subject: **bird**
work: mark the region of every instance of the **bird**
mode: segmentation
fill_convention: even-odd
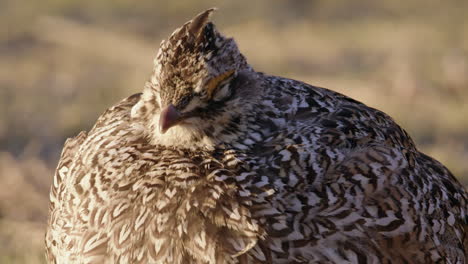
[[[49,213],[45,238],[46,258],[49,263],[205,263],[466,263],[468,246],[467,191],[443,164],[419,151],[408,133],[387,114],[337,92],[295,80],[271,75],[254,70],[240,50],[234,39],[220,34],[211,19],[213,8],[200,13],[177,29],[161,43],[154,61],[153,70],[141,93],[132,95],[106,110],[88,133],[84,131],[66,141],[51,185]]]

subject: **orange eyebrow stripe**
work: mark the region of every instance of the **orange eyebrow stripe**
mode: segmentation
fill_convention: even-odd
[[[209,80],[207,84],[206,85],[207,94],[209,98],[212,98],[213,93],[215,89],[218,85],[221,82],[232,76],[234,74],[235,70],[230,70],[228,71],[223,73]]]

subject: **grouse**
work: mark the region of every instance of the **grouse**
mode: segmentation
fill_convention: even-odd
[[[208,9],[187,22],[162,43],[155,59],[153,73],[141,93],[130,96],[104,112],[91,130],[66,141],[51,187],[48,225],[46,235],[46,258],[51,263],[204,263],[466,263],[467,244],[467,192],[445,166],[419,151],[410,137],[391,117],[382,112],[336,92],[294,80],[269,75],[255,71],[240,52],[234,40],[219,33],[209,18],[214,9]]]

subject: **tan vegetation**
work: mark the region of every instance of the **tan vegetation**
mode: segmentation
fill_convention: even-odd
[[[66,138],[90,128],[100,113],[121,98],[141,90],[151,71],[152,60],[161,39],[192,16],[208,7],[215,6],[221,8],[213,18],[221,31],[235,37],[242,51],[257,70],[292,78],[336,90],[384,111],[394,117],[412,136],[422,151],[442,161],[463,183],[468,184],[468,20],[466,13],[468,1],[404,1],[386,0],[377,2],[369,0],[355,1],[284,1],[278,0],[240,1],[194,1],[118,0],[114,1],[76,0],[13,1],[3,0],[0,6],[0,263],[43,263],[42,243],[47,210],[48,190],[61,147]]]

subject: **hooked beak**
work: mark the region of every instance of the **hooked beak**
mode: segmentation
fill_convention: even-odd
[[[159,125],[160,133],[164,134],[168,129],[177,124],[180,120],[181,115],[180,114],[176,108],[171,104],[164,109],[163,110],[160,115]]]

